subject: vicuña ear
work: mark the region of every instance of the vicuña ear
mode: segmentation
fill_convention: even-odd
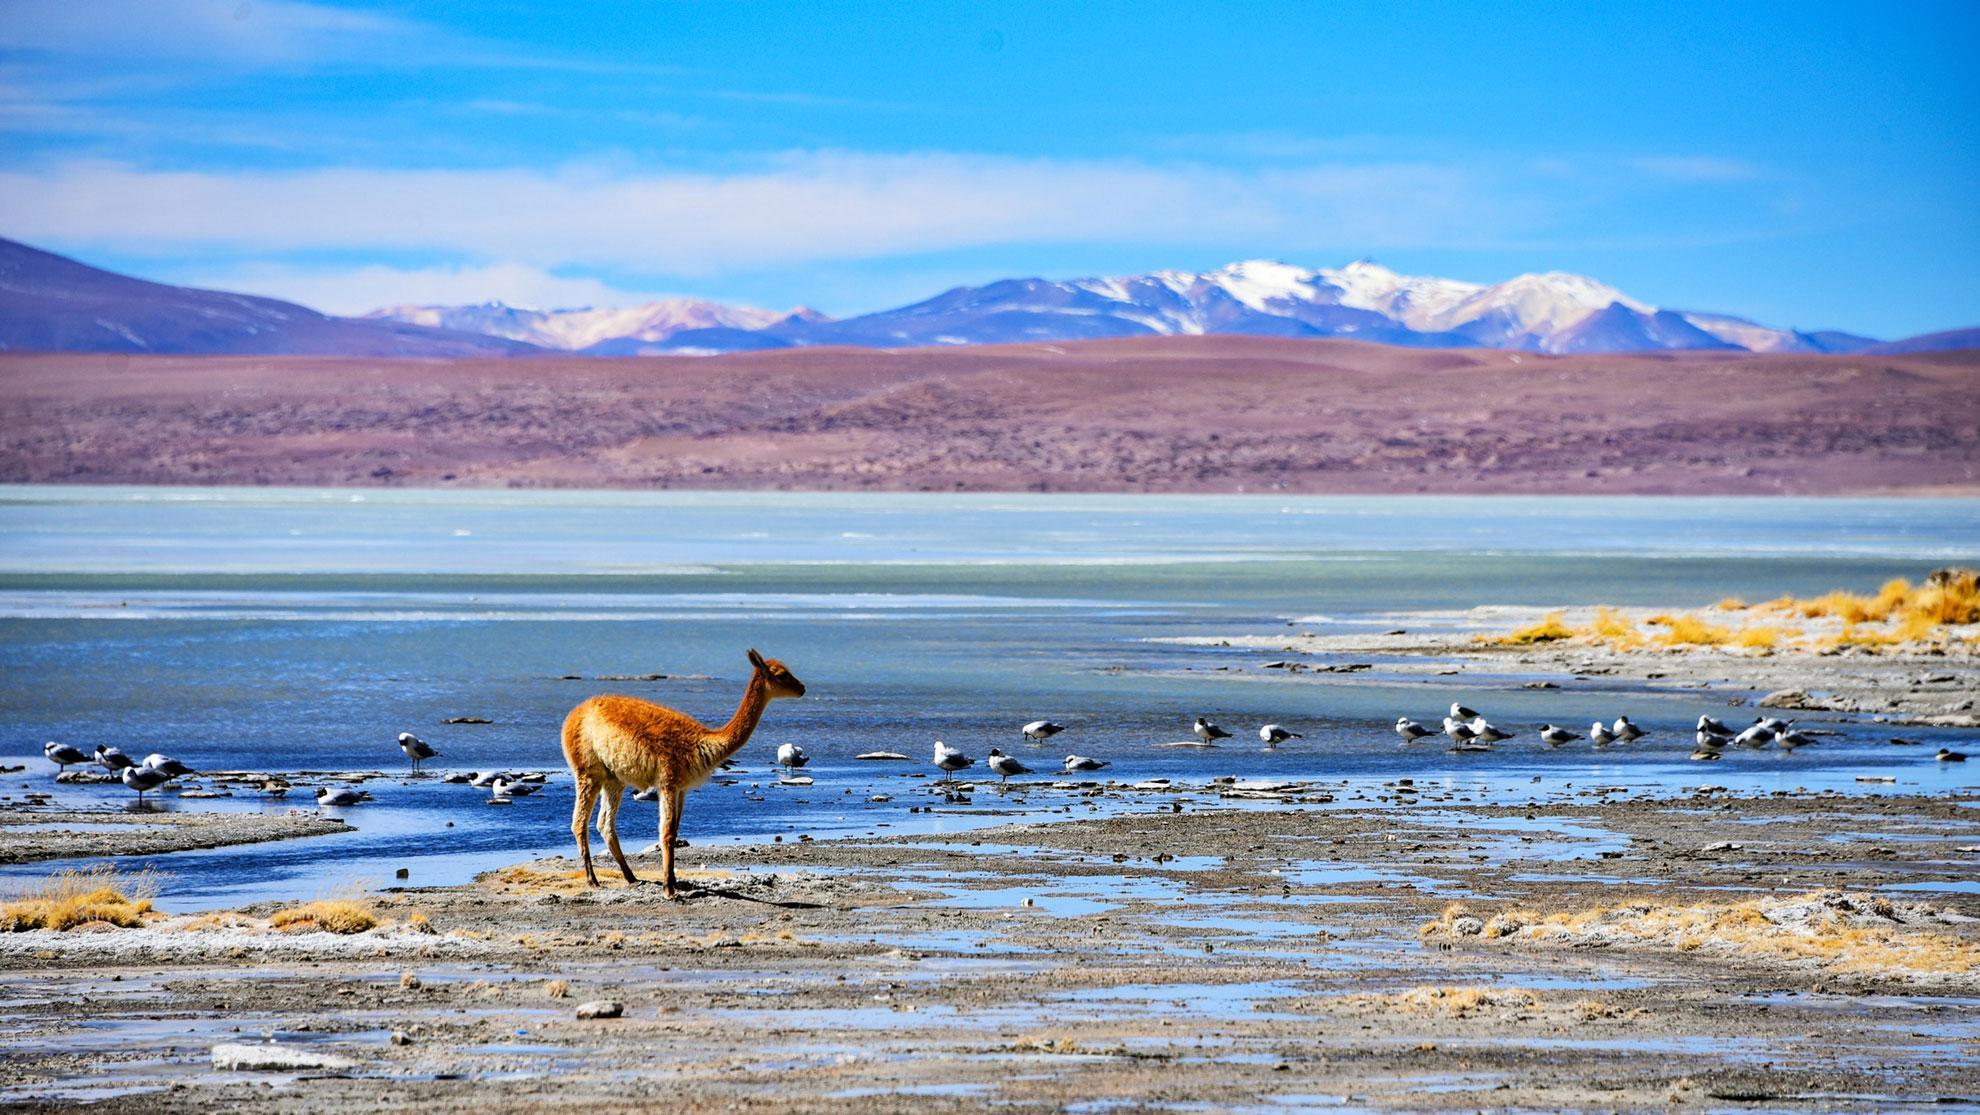
[[[765,661],[762,657],[754,648],[748,649],[748,657],[755,667],[759,669],[768,669]]]

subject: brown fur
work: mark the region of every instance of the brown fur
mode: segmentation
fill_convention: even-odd
[[[744,747],[770,699],[803,697],[806,688],[779,660],[762,658],[754,649],[747,652],[754,669],[736,714],[721,728],[710,728],[681,712],[633,697],[600,694],[573,708],[562,726],[563,749],[577,789],[572,826],[590,886],[599,885],[592,862],[586,820],[594,801],[598,804],[597,827],[628,883],[638,882],[621,849],[616,832],[616,818],[624,789],[659,789],[660,838],[666,896],[676,897],[674,849],[686,793],[705,781],[726,759]]]

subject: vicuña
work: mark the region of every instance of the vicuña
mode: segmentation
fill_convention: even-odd
[[[586,821],[594,801],[598,804],[597,828],[629,884],[639,882],[620,848],[615,821],[626,786],[642,791],[657,788],[665,895],[676,898],[675,851],[685,796],[746,744],[770,699],[803,697],[806,688],[778,659],[765,659],[752,648],[747,655],[754,669],[736,713],[722,728],[710,728],[678,711],[630,696],[597,695],[576,706],[565,719],[562,735],[563,748],[577,787],[572,827],[590,886],[599,886],[592,859]]]

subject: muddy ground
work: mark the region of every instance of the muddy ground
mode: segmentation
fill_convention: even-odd
[[[1430,801],[1400,783],[1370,801],[1232,813],[1192,799],[1178,811],[923,837],[682,850],[688,899],[668,903],[653,885],[587,890],[568,859],[522,865],[457,888],[403,890],[380,898],[381,927],[353,936],[267,931],[264,906],[223,917],[166,919],[145,929],[13,934],[0,941],[7,1013],[0,1102],[20,1110],[196,1111],[529,1110],[625,1103],[733,1110],[1039,1110],[1583,1108],[1877,1109],[1943,1100],[1980,1105],[1980,798],[1777,795],[1735,801],[1709,790],[1673,800],[1614,800],[1593,786],[1584,804]],[[1527,919],[1634,901],[1617,917],[1639,928],[1668,908],[1759,900],[1764,913],[1692,935],[1497,933],[1511,910]],[[295,1056],[345,1058],[321,1069],[215,1072],[214,1046],[270,1039]],[[580,1003],[616,1001],[623,1017],[580,1021]],[[1808,912],[1849,922],[1828,933]]]

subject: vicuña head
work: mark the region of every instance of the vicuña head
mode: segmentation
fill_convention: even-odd
[[[780,660],[765,658],[752,648],[747,654],[753,670],[736,713],[721,728],[710,728],[678,711],[630,696],[597,695],[576,706],[563,722],[563,748],[577,788],[572,827],[590,886],[599,885],[591,857],[586,820],[594,802],[598,803],[597,827],[628,883],[639,883],[623,854],[616,833],[616,816],[624,789],[657,789],[665,892],[670,899],[676,896],[674,853],[686,793],[706,780],[722,763],[746,744],[770,699],[803,697],[807,689]]]

